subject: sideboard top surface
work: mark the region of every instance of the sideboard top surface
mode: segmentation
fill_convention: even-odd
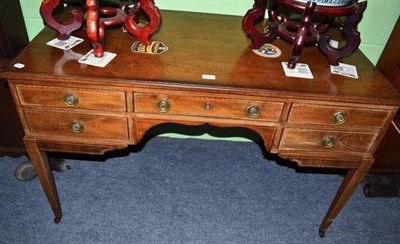
[[[288,62],[292,45],[279,39],[271,43],[282,50],[282,55],[277,58],[266,58],[256,55],[249,47],[250,41],[242,30],[242,17],[186,12],[162,11],[163,21],[160,29],[151,39],[162,42],[170,49],[159,55],[132,53],[131,46],[137,40],[120,28],[106,30],[106,40],[105,51],[118,54],[105,68],[94,67],[78,63],[79,59],[91,49],[84,29],[72,34],[86,40],[68,52],[45,45],[56,36],[56,32],[46,27],[12,63],[23,63],[26,67],[19,69],[10,66],[3,76],[16,79],[32,78],[43,79],[51,79],[55,82],[78,82],[105,83],[110,86],[117,85],[143,85],[167,87],[174,86],[220,91],[271,94],[293,96],[300,94],[304,97],[318,99],[354,101],[362,100],[366,102],[396,105],[400,104],[400,96],[378,71],[359,50],[341,61],[358,67],[359,80],[331,74],[329,65],[324,55],[315,47],[304,48],[299,62],[309,64],[315,79],[290,78],[285,76],[281,62]],[[203,79],[203,75],[215,75],[215,80]]]

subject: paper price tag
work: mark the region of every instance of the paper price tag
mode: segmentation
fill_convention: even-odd
[[[104,52],[104,56],[102,58],[98,58],[94,56],[94,51],[93,49],[86,54],[80,59],[77,61],[80,63],[94,66],[99,67],[105,67],[115,56],[116,58],[116,54],[107,52]]]
[[[70,38],[66,40],[60,40],[56,38],[46,43],[47,45],[64,50],[68,50],[81,43],[82,41],[83,43],[83,39],[77,37],[71,36],[70,37]]]
[[[295,68],[293,69],[289,69],[287,66],[288,63],[286,62],[282,62],[282,66],[284,70],[286,76],[291,77],[303,78],[312,79],[314,78],[310,69],[308,65],[306,64],[301,63],[297,63]]]
[[[202,79],[211,80],[216,80],[216,76],[214,75],[207,74],[203,74],[202,77]]]
[[[21,63],[16,63],[12,66],[19,69],[21,69],[25,67],[25,65]]]
[[[349,77],[357,79],[358,77],[357,69],[356,66],[340,63],[336,66],[331,65],[331,73]]]

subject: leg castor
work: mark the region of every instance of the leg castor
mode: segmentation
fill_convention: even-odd
[[[14,174],[17,179],[21,181],[28,181],[32,180],[37,177],[36,171],[33,165],[31,160],[27,160],[19,165],[16,169]],[[63,172],[67,171],[71,168],[66,161],[66,160],[58,158],[50,158],[50,166],[52,170],[59,172]]]
[[[21,181],[28,181],[32,180],[37,177],[36,172],[32,163],[30,160],[27,160],[19,165],[16,169],[14,174],[17,179]]]

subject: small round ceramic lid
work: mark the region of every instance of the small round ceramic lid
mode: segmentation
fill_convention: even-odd
[[[271,44],[267,43],[266,43],[258,49],[253,49],[253,52],[258,55],[264,57],[271,58],[275,58],[280,56],[282,52],[281,51],[279,48]]]

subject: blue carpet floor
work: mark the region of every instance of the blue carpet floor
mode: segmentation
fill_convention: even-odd
[[[64,214],[60,224],[53,224],[53,215],[37,179],[27,182],[20,182],[14,176],[14,169],[27,158],[0,157],[0,243],[228,243],[400,243],[400,198],[366,198],[363,194],[361,185],[328,230],[323,240],[318,235],[318,228],[343,177],[333,174],[299,173],[294,169],[267,159],[264,152],[255,142],[208,141],[195,139],[178,139],[157,137],[151,139],[135,152],[125,152],[121,155],[98,160],[88,159],[67,159],[73,169],[64,173],[54,173]]]

